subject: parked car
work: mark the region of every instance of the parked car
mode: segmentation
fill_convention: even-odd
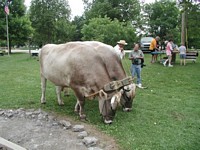
[[[149,47],[151,42],[153,39],[153,37],[142,37],[140,41],[141,49],[143,52],[144,53],[150,53]]]

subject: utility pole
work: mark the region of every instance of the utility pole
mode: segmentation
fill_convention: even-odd
[[[185,44],[186,40],[186,35],[185,37],[186,33],[186,21],[185,23],[186,18],[185,5],[185,3],[183,3],[184,8],[182,9],[184,9],[182,13],[182,19],[181,32],[181,43]]]
[[[186,0],[179,0],[180,4],[182,4],[183,8],[182,12],[182,16],[181,31],[181,43],[185,44],[185,46],[187,46],[186,39],[187,41],[186,36],[186,21],[187,23],[186,16],[187,11],[186,4]]]

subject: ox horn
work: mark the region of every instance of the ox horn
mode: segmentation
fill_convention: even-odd
[[[108,95],[107,97],[107,93],[105,93],[102,89],[99,91],[99,95],[101,99],[107,99]]]

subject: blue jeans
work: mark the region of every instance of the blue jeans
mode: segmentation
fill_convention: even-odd
[[[132,64],[131,69],[131,73],[133,78],[134,77],[136,73],[137,76],[137,84],[141,84],[141,65],[136,65]]]

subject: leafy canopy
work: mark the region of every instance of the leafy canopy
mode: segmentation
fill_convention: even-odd
[[[180,23],[180,19],[179,10],[174,1],[168,0],[160,0],[160,1],[150,4],[146,4],[145,7],[144,11],[146,14],[148,21],[149,31],[152,36],[154,36],[158,35],[162,38],[167,39],[172,38],[177,42],[180,37],[180,29],[179,27]]]
[[[41,46],[47,43],[62,43],[68,41],[73,37],[73,33],[75,30],[75,26],[71,25],[70,21],[69,20],[71,11],[67,1],[65,0],[32,0],[30,8],[30,20],[31,18],[32,25],[35,31],[33,39],[35,43]]]
[[[30,36],[32,35],[33,31],[32,26],[31,28],[31,23],[27,15],[25,14],[26,8],[24,4],[24,0],[14,0],[9,4],[9,8],[10,12],[8,16],[8,22],[9,34],[10,46],[23,46],[28,41]],[[0,4],[1,11],[0,12],[0,35],[1,33],[0,40],[0,45],[3,46],[7,46],[6,43],[7,38],[6,27],[6,16],[3,10],[4,10],[5,3],[1,1]]]
[[[129,44],[130,42],[129,46],[131,46],[131,43],[134,43],[135,36],[135,31],[131,24],[122,23],[115,19],[113,21],[109,18],[107,17],[103,17],[105,18],[94,18],[90,20],[89,19],[89,23],[84,25],[82,31],[81,29],[81,34],[82,32],[83,36],[82,40],[95,40],[103,42],[107,44],[113,45],[113,46],[117,44],[115,43],[121,39],[125,39]]]

